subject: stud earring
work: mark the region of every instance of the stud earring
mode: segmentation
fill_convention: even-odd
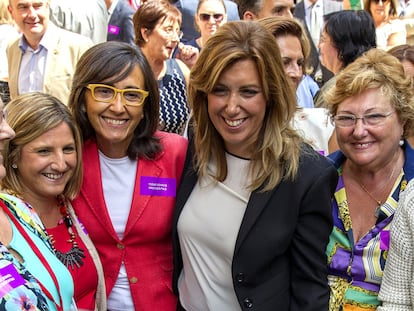
[[[14,169],[17,169],[17,164],[12,164],[12,168]]]

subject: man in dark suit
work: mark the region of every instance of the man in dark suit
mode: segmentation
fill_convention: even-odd
[[[120,41],[125,42],[131,44],[135,44],[135,38],[132,18],[135,11],[129,4],[126,0],[105,0],[108,9],[109,17],[108,26],[107,41]]]
[[[343,10],[342,1],[330,0],[302,0],[296,4],[293,15],[303,23],[308,35],[311,47],[310,62],[313,68],[311,75],[320,87],[334,75],[331,72],[321,64],[319,56],[319,47],[318,49],[319,40],[316,35],[312,36],[312,33],[320,32],[323,25],[323,16],[333,12]],[[312,9],[318,7],[318,14],[321,21],[318,25],[318,30],[312,29]]]

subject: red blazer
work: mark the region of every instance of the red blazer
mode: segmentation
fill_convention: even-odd
[[[131,209],[122,241],[119,239],[114,230],[105,204],[101,180],[101,173],[96,142],[91,139],[84,144],[83,157],[84,176],[82,188],[78,197],[73,201],[73,205],[79,217],[85,226],[98,251],[104,270],[106,287],[108,296],[116,281],[123,260],[125,264],[135,310],[160,310],[167,311],[176,309],[176,297],[171,289],[173,264],[172,259],[172,216],[176,198],[173,186],[159,195],[146,193],[155,180],[156,185],[160,178],[165,178],[169,181],[175,180],[178,188],[183,167],[187,145],[187,140],[179,135],[158,132],[157,134],[161,139],[163,150],[155,160],[147,160],[139,157],[137,168],[134,193]]]

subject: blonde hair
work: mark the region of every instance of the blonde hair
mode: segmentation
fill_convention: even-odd
[[[385,97],[389,99],[398,116],[400,121],[404,124],[404,139],[412,134],[414,118],[414,93],[411,78],[406,76],[402,65],[398,59],[381,49],[373,48],[365,53],[350,64],[336,76],[336,84],[325,94],[325,102],[329,110],[332,117],[336,115],[338,107],[343,101],[350,97],[358,95],[369,89],[377,89]]]
[[[50,95],[38,92],[34,92],[18,96],[6,105],[6,110],[8,114],[7,120],[9,125],[15,132],[15,137],[5,142],[3,153],[4,161],[4,166],[6,170],[6,175],[1,182],[2,189],[11,191],[19,195],[25,192],[25,187],[22,183],[17,169],[12,167],[20,158],[23,147],[46,132],[58,126],[63,122],[67,124],[71,130],[74,138],[77,155],[77,162],[72,176],[68,182],[62,194],[69,199],[73,199],[78,193],[80,189],[82,181],[82,156],[81,145],[82,145],[80,133],[68,108],[56,98]]]
[[[217,163],[217,173],[213,177],[218,181],[223,181],[227,175],[227,166],[223,139],[214,127],[208,115],[208,102],[207,95],[211,93],[224,70],[240,60],[252,60],[256,65],[259,76],[264,97],[266,101],[266,111],[257,142],[251,147],[255,152],[252,159],[251,171],[253,178],[250,186],[251,190],[257,189],[263,185],[262,191],[272,190],[282,178],[293,179],[297,176],[301,139],[291,126],[291,121],[297,109],[295,93],[285,72],[277,44],[269,31],[255,21],[237,21],[224,24],[207,42],[201,52],[198,60],[191,71],[188,93],[189,102],[193,110],[194,122],[195,163],[199,176],[208,175],[208,163],[212,160]]]

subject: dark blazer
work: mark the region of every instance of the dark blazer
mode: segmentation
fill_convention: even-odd
[[[319,49],[314,43],[312,39],[308,28],[306,22],[305,5],[305,1],[301,1],[296,4],[294,12],[294,16],[301,21],[306,31],[310,44],[311,49],[310,56],[310,63],[313,67],[313,71],[310,75],[315,79],[314,75],[316,70],[320,65],[322,73],[322,81],[316,81],[320,87],[331,78],[333,77],[333,73],[330,71],[320,63],[319,53]],[[334,12],[342,10],[342,1],[328,0],[324,0],[323,5],[324,15]]]
[[[133,17],[135,10],[124,0],[119,0],[114,10],[111,15],[108,25],[107,41],[119,41],[127,43],[134,45],[135,37],[133,25]]]
[[[252,192],[237,237],[232,266],[233,284],[238,301],[242,310],[269,311],[319,311],[328,310],[329,288],[327,281],[327,260],[325,252],[332,226],[331,200],[337,184],[338,176],[334,167],[327,159],[316,153],[309,145],[305,145],[300,158],[299,175],[295,181],[282,181],[274,190],[262,193],[258,190]],[[180,186],[178,190],[173,222],[173,240],[174,262],[173,285],[175,293],[179,295],[177,284],[183,265],[177,229],[177,224],[182,210],[197,181],[197,175],[192,165],[193,147],[190,143]]]

